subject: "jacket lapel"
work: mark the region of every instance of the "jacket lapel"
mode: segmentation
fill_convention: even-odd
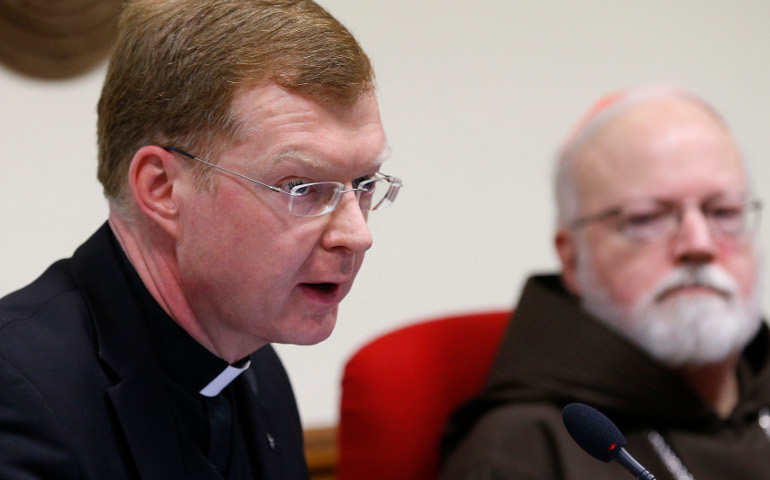
[[[109,397],[114,407],[141,478],[147,480],[176,478],[182,470],[182,458],[179,439],[175,427],[170,402],[166,395],[162,394],[164,387],[158,374],[147,368],[136,372],[130,377],[125,379],[108,390]]]

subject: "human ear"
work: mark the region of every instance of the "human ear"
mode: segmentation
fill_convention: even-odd
[[[556,250],[560,259],[562,267],[562,280],[566,288],[575,296],[580,296],[580,291],[579,284],[577,280],[577,249],[576,240],[572,232],[565,228],[560,228],[556,233],[554,242]]]
[[[182,171],[178,161],[171,153],[160,147],[151,145],[140,148],[133,157],[129,169],[129,187],[137,206],[149,219],[153,221],[170,235],[176,236],[180,209],[178,192],[181,188]]]

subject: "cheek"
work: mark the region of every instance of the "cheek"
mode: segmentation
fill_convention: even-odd
[[[245,282],[251,281],[260,284],[273,284],[276,288],[292,282],[297,274],[302,271],[304,265],[312,254],[319,241],[317,233],[305,231],[301,229],[290,229],[278,227],[273,230],[268,230],[263,223],[261,227],[245,228],[235,232],[235,246],[232,251],[227,257],[233,270],[242,272]]]
[[[604,284],[608,286],[616,302],[624,306],[632,306],[658,283],[665,273],[664,268],[659,268],[650,261],[638,261],[634,259],[623,259],[623,261],[609,262],[606,274],[606,279]]]
[[[356,277],[362,265],[365,256],[365,252],[360,252],[355,255],[354,260],[354,274]]]
[[[262,208],[248,196],[232,194],[228,189],[223,187],[214,195],[202,198],[193,209],[188,209],[182,221],[182,229],[179,241],[178,252],[180,262],[204,283],[226,283],[229,288],[262,288],[262,285],[280,281],[285,272],[296,271],[299,256],[303,254],[301,236],[275,214]]]
[[[650,291],[667,273],[671,267],[663,250],[651,245],[640,246],[610,242],[595,245],[589,254],[594,272],[600,284],[604,286],[614,302],[625,307],[634,305],[639,299]]]
[[[747,298],[754,293],[754,289],[757,287],[758,273],[760,269],[760,253],[756,250],[754,245],[747,242],[743,244],[721,247],[719,253],[718,264],[728,272],[737,282],[744,298]]]

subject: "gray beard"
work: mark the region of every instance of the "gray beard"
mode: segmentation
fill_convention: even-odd
[[[618,305],[611,297],[609,290],[599,281],[590,261],[583,251],[582,260],[577,269],[577,277],[582,293],[581,303],[584,309],[606,325],[658,361],[670,367],[697,366],[718,362],[743,349],[755,335],[761,324],[757,284],[748,299],[744,300],[734,279],[720,267],[713,265],[688,266],[678,268],[631,306]],[[708,295],[703,294],[659,299],[660,294],[674,285],[708,285],[720,290],[724,295],[716,293]]]

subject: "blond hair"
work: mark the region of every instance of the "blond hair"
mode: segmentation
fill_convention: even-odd
[[[244,135],[231,107],[236,94],[243,89],[274,82],[288,91],[330,105],[350,105],[374,88],[374,75],[370,61],[350,32],[319,5],[310,0],[131,0],[124,10],[98,107],[99,179],[109,200],[119,206],[125,203],[127,173],[132,156],[141,146],[150,144],[171,145],[206,153],[214,160],[216,150]]]

